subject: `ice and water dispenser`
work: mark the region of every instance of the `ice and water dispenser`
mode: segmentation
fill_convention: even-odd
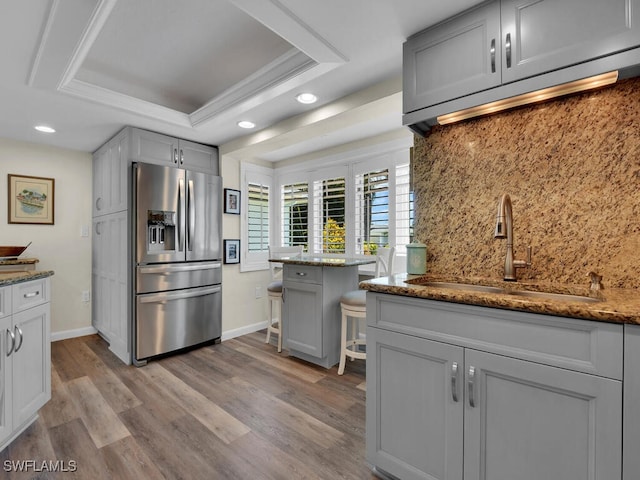
[[[175,250],[176,227],[175,222],[176,212],[170,211],[148,210],[147,221],[147,248],[148,252],[170,251]]]

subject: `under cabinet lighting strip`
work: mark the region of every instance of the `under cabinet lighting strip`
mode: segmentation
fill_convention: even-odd
[[[438,124],[443,125],[453,123],[475,117],[494,113],[520,106],[544,101],[561,96],[602,87],[615,83],[618,79],[618,71],[614,71],[587,78],[547,88],[478,106],[443,115],[437,117]]]

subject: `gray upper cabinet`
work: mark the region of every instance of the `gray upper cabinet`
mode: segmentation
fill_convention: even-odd
[[[439,103],[443,101],[463,96],[475,91],[491,88],[501,83],[500,68],[500,4],[496,1],[481,6],[415,36],[403,45],[403,109],[405,113]]]
[[[403,109],[405,114],[496,87],[611,55],[640,45],[640,0],[496,0],[483,4],[413,36],[404,44],[403,59]],[[576,74],[577,78],[559,77],[559,83],[583,78]]]
[[[502,84],[576,64],[638,46],[640,42],[640,0],[502,0],[501,8],[502,42],[504,46],[510,41],[510,52],[505,48],[502,75]]]
[[[131,160],[133,161],[179,167],[211,174],[219,175],[218,148],[196,143],[149,131],[132,128],[131,133]]]

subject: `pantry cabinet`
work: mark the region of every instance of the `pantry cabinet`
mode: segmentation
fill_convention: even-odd
[[[456,480],[506,479],[536,480],[546,478],[609,480],[622,477],[622,326],[616,325],[453,304],[367,292],[367,376],[366,437],[367,459],[379,472],[404,479]]]
[[[0,451],[36,419],[38,410],[51,398],[50,310],[50,283],[47,277],[0,288],[0,302],[7,301],[0,315]]]
[[[408,113],[498,86],[561,69],[640,46],[640,0],[496,0],[483,4],[413,36],[403,46],[403,113]],[[565,75],[558,77],[558,84],[579,79]]]

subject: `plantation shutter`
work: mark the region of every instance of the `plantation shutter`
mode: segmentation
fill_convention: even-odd
[[[269,186],[258,183],[249,182],[247,186],[248,194],[248,206],[247,219],[248,227],[247,232],[248,252],[268,252],[269,242]]]
[[[313,186],[314,210],[314,251],[325,253],[345,253],[345,177],[314,181]]]
[[[281,199],[282,209],[282,246],[293,246],[302,245],[306,246],[308,243],[308,217],[309,213],[308,186],[307,182],[291,184],[282,186],[282,195]]]

